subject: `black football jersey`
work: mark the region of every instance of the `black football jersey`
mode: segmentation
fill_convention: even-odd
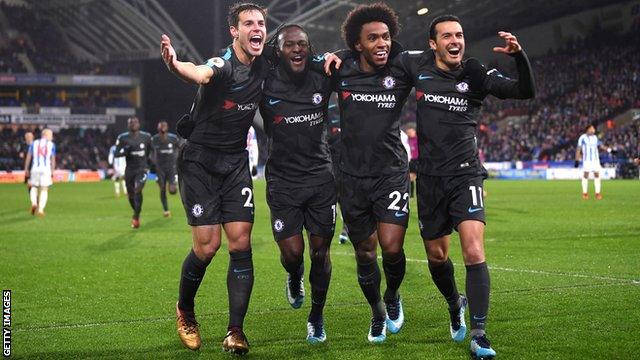
[[[333,177],[329,150],[326,139],[326,123],[328,119],[328,104],[331,92],[331,84],[329,78],[322,74],[308,70],[305,80],[302,84],[295,84],[282,66],[274,68],[264,84],[264,97],[260,104],[260,109],[268,139],[269,154],[266,164],[266,179],[270,182],[285,183],[291,186],[313,186],[332,181]]]
[[[168,169],[174,167],[176,163],[176,159],[180,141],[177,135],[168,132],[165,137],[159,134],[155,134],[151,139],[154,159],[156,167],[163,169]]]
[[[407,171],[408,167],[407,155],[400,138],[400,116],[402,108],[411,89],[412,85],[402,72],[396,70],[391,64],[374,73],[367,73],[360,70],[358,58],[346,58],[332,80],[339,100],[341,133],[340,146],[340,169],[347,174],[360,177],[369,177]],[[394,62],[397,58],[392,58],[389,62]]]
[[[124,156],[126,159],[126,169],[128,172],[137,170],[142,171],[148,169],[148,159],[151,148],[151,136],[149,133],[142,131],[135,132],[137,133],[126,132],[119,135],[116,141],[116,148],[114,156],[119,157]]]
[[[524,99],[534,97],[533,75],[527,58],[524,52],[515,55],[519,76],[518,81],[507,78],[494,69],[488,71],[482,84],[475,89],[471,86],[472,80],[469,75],[464,75],[462,69],[447,71],[437,68],[432,51],[418,52],[404,52],[403,62],[399,64],[414,81],[417,106],[417,129],[419,150],[418,173],[434,176],[452,176],[460,174],[484,174],[485,170],[479,160],[476,135],[480,110],[485,96],[492,95],[502,99],[509,98]]]
[[[193,131],[189,137],[189,141],[221,152],[234,153],[244,151],[246,147],[247,132],[251,125],[260,100],[262,96],[262,82],[268,73],[269,67],[264,57],[260,56],[255,59],[251,65],[245,65],[239,61],[230,45],[220,56],[209,59],[206,64],[213,69],[214,74],[209,83],[200,86],[192,107],[190,115],[195,123]]]

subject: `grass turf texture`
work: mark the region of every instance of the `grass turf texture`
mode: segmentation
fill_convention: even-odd
[[[204,343],[199,353],[182,348],[175,332],[174,310],[181,264],[192,243],[179,196],[169,196],[173,218],[163,219],[157,186],[151,182],[145,187],[141,229],[132,231],[129,226],[131,211],[125,197],[115,199],[111,182],[88,184],[57,184],[51,189],[45,219],[28,215],[28,195],[23,185],[0,185],[0,252],[1,256],[0,287],[13,290],[13,358],[197,358],[227,358],[220,350],[227,323],[226,277],[228,257],[224,244],[210,266],[196,299],[196,308]],[[603,185],[604,201],[583,201],[578,181],[486,181],[488,225],[485,236],[492,287],[488,332],[500,359],[630,359],[640,357],[637,347],[640,331],[640,223],[640,181],[606,181]],[[264,182],[255,183],[256,219],[252,238],[256,279],[245,329],[252,346],[248,358],[435,359],[468,359],[469,336],[461,345],[450,341],[446,304],[431,281],[417,227],[415,198],[411,204],[411,222],[406,236],[407,274],[401,289],[407,321],[399,334],[389,336],[383,345],[374,346],[366,342],[370,313],[356,280],[352,246],[332,243],[333,276],[324,317],[328,341],[316,347],[306,344],[306,319],[310,304],[310,288],[307,280],[307,297],[301,310],[292,310],[284,298],[285,273],[280,264],[277,247],[272,238]],[[458,240],[454,234],[451,253],[459,289],[464,292],[464,273]]]

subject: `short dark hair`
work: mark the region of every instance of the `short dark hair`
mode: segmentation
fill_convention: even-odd
[[[597,130],[597,127],[595,123],[589,123],[587,126],[586,124],[585,131],[588,131],[589,128],[592,127],[595,129],[593,130]]]
[[[254,3],[236,3],[230,7],[227,19],[229,26],[237,27],[239,20],[239,16],[241,12],[253,10],[259,11],[263,16],[266,20],[266,9]]]
[[[454,15],[449,14],[445,15],[441,15],[433,19],[430,25],[429,30],[429,37],[430,39],[435,41],[436,39],[437,33],[435,29],[436,25],[443,22],[452,21],[460,23],[460,19],[456,16]]]
[[[360,5],[349,12],[342,25],[342,36],[346,44],[351,50],[356,51],[355,44],[358,42],[363,25],[372,22],[382,22],[386,24],[393,39],[400,31],[400,25],[396,12],[385,3],[375,3],[368,5]]]

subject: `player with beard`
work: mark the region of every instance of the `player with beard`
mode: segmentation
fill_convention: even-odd
[[[507,45],[493,48],[495,52],[507,54],[514,58],[518,71],[518,81],[503,76],[494,69],[488,71],[475,59],[463,60],[465,45],[464,34],[459,19],[452,15],[443,15],[434,19],[430,26],[429,43],[431,50],[405,59],[402,67],[414,81],[417,101],[417,130],[419,153],[417,187],[420,229],[428,259],[428,264],[432,279],[448,304],[450,316],[450,335],[455,342],[462,342],[467,334],[464,319],[465,305],[469,304],[471,324],[471,355],[476,358],[490,359],[496,355],[485,335],[489,301],[489,273],[485,258],[483,237],[485,224],[483,196],[483,182],[487,174],[479,159],[476,136],[479,114],[484,98],[489,95],[501,98],[530,99],[536,94],[530,64],[515,36],[506,32],[498,33]],[[459,233],[466,273],[466,297],[458,292],[455,282],[453,265],[449,257],[450,233],[455,229]]]
[[[208,266],[221,245],[221,230],[227,235],[230,259],[227,277],[229,312],[228,330],[223,342],[223,350],[243,355],[249,351],[249,343],[243,331],[243,325],[254,281],[250,235],[254,218],[253,191],[246,147],[247,134],[262,95],[261,85],[269,69],[261,55],[266,35],[265,10],[260,6],[250,3],[232,5],[227,21],[234,42],[223,51],[220,57],[211,58],[202,65],[179,61],[168,37],[163,34],[161,45],[162,57],[169,70],[184,81],[200,85],[189,115],[180,120],[177,133],[187,140],[178,160],[178,170],[181,196],[192,233],[193,246],[183,263],[177,306],[177,332],[183,344],[194,351],[202,344],[194,310],[194,298]]]
[[[270,208],[273,234],[281,252],[281,262],[288,274],[285,288],[288,301],[293,308],[300,308],[305,295],[303,282],[304,272],[304,248],[303,227],[307,232],[311,264],[309,279],[311,284],[311,308],[307,324],[307,341],[312,344],[326,341],[323,317],[323,311],[331,275],[331,265],[329,250],[335,227],[336,191],[328,145],[326,141],[325,130],[328,117],[328,102],[332,90],[329,78],[320,72],[309,71],[312,62],[311,47],[307,33],[299,25],[284,25],[274,36],[271,41],[276,48],[277,62],[264,84],[264,95],[260,108],[268,138],[269,154],[266,164],[267,200]],[[322,64],[323,60],[320,56],[315,62]]]
[[[140,123],[137,117],[132,117],[128,119],[128,127],[129,131],[118,136],[116,143],[116,149],[113,157],[126,157],[125,178],[125,184],[130,205],[134,211],[131,223],[131,227],[135,229],[140,227],[140,216],[143,200],[143,196],[142,192],[146,181],[149,168],[148,160],[151,149],[151,136],[148,132],[140,131]]]
[[[153,153],[157,176],[157,180],[160,190],[160,197],[164,212],[164,217],[170,217],[171,213],[168,208],[167,197],[167,186],[170,194],[175,194],[177,191],[177,181],[176,158],[180,140],[177,135],[168,132],[169,127],[167,121],[160,121],[157,126],[158,133],[151,138]]]
[[[350,12],[342,25],[342,35],[347,45],[356,56],[344,60],[334,74],[341,115],[340,198],[342,215],[349,230],[349,237],[355,249],[359,285],[371,307],[372,318],[368,336],[369,342],[376,343],[385,341],[387,327],[391,333],[399,332],[405,320],[400,295],[398,290],[405,275],[406,260],[403,248],[404,238],[409,216],[409,189],[407,155],[400,138],[400,113],[412,86],[391,63],[396,61],[397,44],[392,45],[392,38],[400,31],[396,13],[384,3],[370,5],[361,5]],[[377,247],[379,243],[382,250],[382,260],[387,286],[384,296],[380,295],[381,274],[377,261]],[[328,58],[325,67],[332,61]]]

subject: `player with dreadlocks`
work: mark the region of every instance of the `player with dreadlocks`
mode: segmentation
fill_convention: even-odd
[[[287,300],[294,309],[301,307],[305,294],[303,281],[304,273],[304,248],[303,227],[307,232],[311,264],[309,278],[311,285],[311,307],[307,324],[307,340],[310,344],[326,341],[326,333],[324,329],[323,312],[331,275],[331,265],[329,249],[334,232],[335,218],[336,190],[328,146],[324,135],[328,116],[328,105],[331,88],[330,79],[321,72],[309,71],[313,61],[318,68],[324,62],[322,57],[312,57],[311,45],[306,31],[300,25],[290,24],[282,26],[268,42],[275,50],[274,66],[264,83],[260,109],[268,139],[269,155],[266,163],[267,201],[270,208],[273,235],[281,253],[280,260],[288,274],[285,286]]]

